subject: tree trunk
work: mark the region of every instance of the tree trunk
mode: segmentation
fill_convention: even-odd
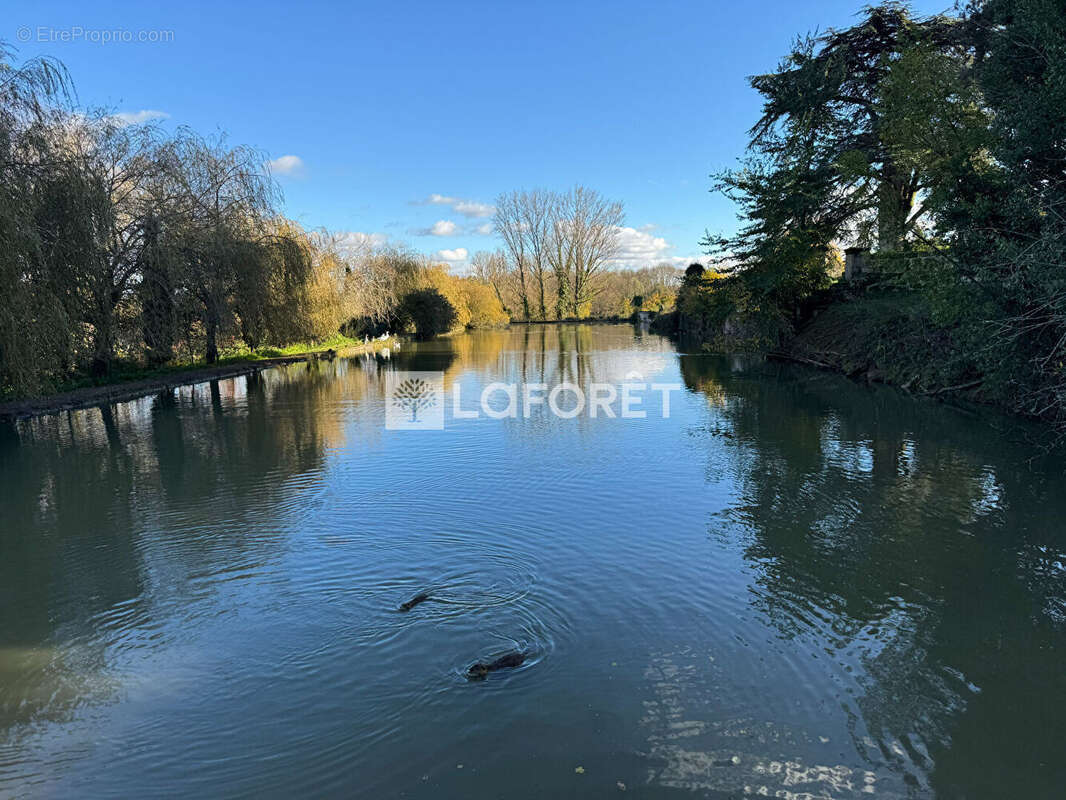
[[[501,307],[506,309],[506,305],[503,298],[499,285],[498,278],[491,281],[492,287],[497,298],[500,303]]]
[[[910,183],[910,176],[902,173],[893,161],[886,159],[882,169],[882,179],[878,188],[878,251],[883,252],[891,252],[899,249],[904,240],[906,224],[910,216],[914,198]]]
[[[523,278],[521,282],[522,303],[524,318],[527,322],[531,319],[530,306],[524,278]]]
[[[101,336],[98,331],[94,354],[90,366],[90,374],[94,377],[105,377],[110,373],[112,358],[110,346],[101,339]]]
[[[205,360],[209,364],[213,364],[217,362],[218,358],[218,348],[217,339],[219,324],[218,314],[212,303],[208,303],[205,315],[205,327],[207,340]]]
[[[142,279],[140,285],[142,328],[147,360],[153,367],[164,364],[173,359],[175,315],[171,277],[168,264],[160,249],[158,242],[158,222],[151,217],[146,224],[146,244]]]
[[[250,349],[255,350],[262,344],[263,338],[261,334],[262,326],[258,324],[258,321],[253,319],[251,314],[245,315],[240,313],[240,317],[242,337]]]
[[[90,374],[94,377],[104,377],[110,373],[113,356],[113,309],[105,298],[98,302],[97,318],[94,322],[94,352],[90,367]]]

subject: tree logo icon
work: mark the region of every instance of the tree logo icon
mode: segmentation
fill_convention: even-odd
[[[395,371],[386,374],[386,428],[403,430],[420,429],[444,429],[443,409],[443,372],[413,372]]]
[[[425,409],[430,408],[436,404],[436,400],[434,388],[430,383],[422,379],[406,379],[397,388],[395,395],[392,399],[393,404],[410,414],[410,422],[414,423],[418,421],[418,413]]]

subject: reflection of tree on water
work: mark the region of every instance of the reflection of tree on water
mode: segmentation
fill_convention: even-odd
[[[63,640],[105,610],[140,595],[143,586],[132,543],[133,520],[128,502],[141,454],[134,448],[113,448],[110,443],[121,438],[122,417],[97,415],[91,423],[82,413],[51,417],[26,426],[0,450],[0,483],[4,488],[4,502],[0,504],[0,604],[4,618],[0,630],[0,732],[45,712],[51,717],[67,715],[83,698],[110,692],[100,675],[107,663],[102,648],[62,646]],[[86,443],[87,458],[72,458],[68,450],[78,441]]]
[[[412,371],[443,371],[446,394],[451,391],[453,382],[467,376],[475,376],[481,383],[500,382],[519,386],[541,383],[551,387],[564,383],[574,384],[585,390],[593,383],[620,383],[631,371],[641,373],[645,379],[652,379],[666,367],[669,344],[660,338],[635,352],[630,328],[621,328],[617,349],[603,351],[602,326],[571,324],[558,325],[525,325],[507,329],[479,330],[466,335],[408,344],[392,362],[396,369]],[[467,397],[467,403],[476,404],[478,397]]]
[[[453,340],[449,336],[424,342],[413,343],[406,346],[390,360],[392,365],[396,370],[433,372],[447,372],[456,361],[458,357]]]
[[[167,644],[167,624],[179,610],[186,626],[195,624],[196,609],[211,597],[205,577],[275,559],[283,546],[284,522],[300,489],[289,480],[323,470],[326,452],[353,433],[380,436],[379,424],[360,432],[343,417],[343,408],[383,389],[374,361],[363,365],[342,359],[273,369],[244,377],[187,387],[115,406],[47,416],[8,427],[0,445],[0,481],[5,493],[0,508],[0,604],[5,613],[0,632],[0,732],[12,732],[34,719],[63,719],[83,703],[106,699],[116,689],[108,674],[109,646],[150,629],[145,641],[157,648]]]
[[[705,437],[716,468],[728,469],[741,495],[711,526],[714,533],[745,543],[744,555],[756,569],[750,600],[782,635],[830,653],[838,665],[859,667],[855,707],[872,739],[855,738],[857,751],[893,764],[948,796],[1054,796],[1066,778],[1057,750],[1066,735],[1060,704],[1066,693],[1066,672],[1063,668],[1066,582],[1061,558],[1066,549],[1061,523],[1066,499],[1048,476],[1062,475],[1061,463],[1029,471],[1026,451],[1015,449],[952,410],[918,403],[889,391],[872,391],[831,376],[766,365],[733,370],[723,358],[682,356],[682,373],[689,388],[720,387],[729,402],[713,404],[717,428]],[[776,380],[760,379],[769,370]]]
[[[620,326],[609,327],[579,324],[524,325],[506,329],[479,330],[464,335],[408,344],[392,361],[397,369],[444,371],[446,390],[453,380],[464,374],[474,374],[490,380],[508,383],[547,383],[552,386],[566,381],[584,387],[593,382],[617,383],[633,370],[647,370],[647,378],[664,369],[672,352],[667,341],[657,336],[636,348],[631,328]],[[604,348],[605,329],[618,338],[608,342],[617,346]]]
[[[604,413],[594,420],[588,412],[593,384],[614,386],[617,395],[623,382],[645,383],[638,408],[652,414],[659,395],[649,387],[672,361],[671,344],[658,336],[637,344],[630,326],[601,326],[585,324],[540,325],[534,324],[499,330],[474,331],[466,335],[410,344],[395,361],[398,369],[420,369],[449,353],[454,359],[444,367],[444,383],[447,405],[451,407],[455,382],[461,382],[461,407],[467,411],[477,409],[483,388],[495,382],[514,387],[519,420],[504,420],[514,436],[533,440],[546,436],[548,431],[585,432],[602,429]],[[547,409],[547,398],[552,389],[566,383],[583,391],[585,412],[570,420],[557,417]],[[569,388],[555,398],[560,408],[570,412],[583,401]],[[530,418],[523,417],[523,392],[527,388],[544,402],[530,404]],[[489,395],[489,404],[500,411],[510,402],[502,389]],[[617,396],[610,409],[617,416],[621,410]]]

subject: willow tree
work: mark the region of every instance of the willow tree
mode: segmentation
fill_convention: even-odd
[[[257,235],[249,235],[238,250],[234,281],[234,307],[239,320],[242,339],[254,349],[266,342],[281,344],[317,338],[318,333],[313,322],[313,284],[315,261],[314,249],[308,237],[296,223],[280,218],[268,222]]]
[[[149,212],[144,219],[144,241],[140,256],[140,279],[137,285],[137,298],[140,311],[142,336],[145,347],[145,358],[151,366],[159,366],[172,360],[178,331],[177,324],[176,304],[178,267],[175,262],[176,254],[167,248],[161,215]]]
[[[57,115],[56,106],[70,97],[70,81],[63,67],[50,59],[35,59],[18,66],[11,64],[11,51],[0,41],[0,242],[0,288],[4,295],[0,308],[0,393],[30,394],[46,388],[68,365],[73,344],[73,326],[60,295],[60,283],[52,272],[35,220],[39,207],[40,180],[45,166],[56,159],[50,129]]]
[[[239,286],[248,286],[243,275],[257,267],[253,243],[264,239],[266,222],[273,217],[278,194],[276,185],[264,170],[265,159],[262,153],[247,147],[227,148],[222,140],[210,142],[185,132],[176,146],[175,182],[180,191],[180,211],[174,223],[176,245],[181,251],[182,279],[189,292],[200,304],[206,341],[205,356],[208,363],[217,362],[219,339],[224,327],[234,323],[233,297]]]
[[[353,332],[369,332],[376,335],[380,331],[397,329],[401,315],[399,309],[402,298],[420,285],[420,274],[424,265],[421,257],[403,247],[390,245],[364,251],[350,264],[346,290],[346,294],[355,297],[350,307],[357,316],[347,321]]]
[[[156,152],[158,131],[150,125],[127,125],[106,114],[71,117],[57,131],[64,141],[65,167],[58,170],[51,187],[60,194],[56,203],[66,205],[68,228],[61,237],[63,249],[72,250],[65,264],[69,288],[76,293],[80,317],[91,332],[91,374],[102,375],[109,373],[114,355],[117,319],[120,308],[129,302],[139,279],[147,231],[152,223],[151,198],[145,190],[159,166]]]

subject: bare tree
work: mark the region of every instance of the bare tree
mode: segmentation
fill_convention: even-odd
[[[531,275],[536,285],[539,318],[543,320],[547,319],[546,297],[546,280],[549,273],[549,267],[547,259],[547,249],[553,225],[553,216],[555,201],[553,193],[537,189],[529,191],[524,191],[519,194],[519,205],[523,234],[526,240],[529,267]]]
[[[506,257],[504,253],[498,250],[493,252],[479,251],[474,254],[471,260],[473,274],[481,281],[491,286],[501,305],[506,309],[507,303],[504,296],[504,292],[509,276]]]
[[[567,312],[576,317],[586,312],[598,289],[596,279],[618,252],[618,232],[625,218],[622,203],[609,201],[596,191],[579,186],[564,194],[535,190],[512,191],[497,198],[496,226],[516,271],[519,295],[526,319],[532,318],[530,291],[535,291],[534,301],[538,318],[548,318],[547,293],[553,279],[555,286],[555,315],[560,318]]]
[[[556,293],[555,312],[557,318],[563,318],[571,307],[570,295],[571,275],[573,271],[575,256],[575,239],[570,233],[569,220],[572,216],[571,206],[572,194],[555,194],[553,198],[552,221],[550,234],[546,252],[548,263],[555,277]]]
[[[525,319],[532,319],[530,290],[536,290],[537,308],[541,319],[546,318],[546,279],[548,267],[546,257],[546,249],[552,222],[553,196],[544,190],[516,190],[497,197],[494,224],[516,269],[519,294]]]
[[[560,288],[560,303],[565,300],[573,317],[582,316],[599,290],[597,278],[619,253],[619,231],[624,221],[623,203],[610,201],[594,190],[578,186],[557,199],[554,227],[553,245],[549,250],[553,255],[553,264],[561,280],[565,282],[565,288]]]

